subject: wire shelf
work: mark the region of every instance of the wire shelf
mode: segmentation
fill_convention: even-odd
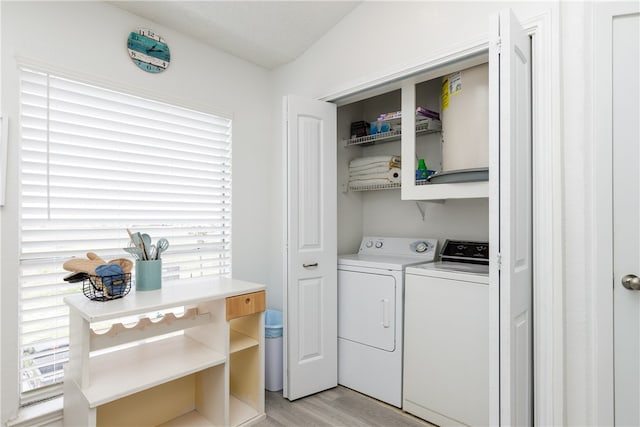
[[[347,146],[366,144],[371,144],[383,142],[388,142],[400,139],[401,134],[401,130],[397,129],[391,131],[370,135],[359,137],[352,138],[344,140]]]
[[[349,183],[349,191],[363,191],[380,190],[395,189],[401,187],[400,183],[376,184],[353,184]]]
[[[369,145],[377,143],[381,143],[394,141],[400,139],[402,133],[400,129],[396,129],[387,132],[346,139],[343,140],[347,147],[357,145]],[[424,118],[418,115],[416,125],[416,134],[427,134],[440,132],[442,128],[441,121],[436,119]]]

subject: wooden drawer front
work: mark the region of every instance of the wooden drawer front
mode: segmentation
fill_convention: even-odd
[[[226,299],[226,319],[228,320],[259,312],[265,311],[265,290],[253,293],[245,294],[234,297],[230,297]]]

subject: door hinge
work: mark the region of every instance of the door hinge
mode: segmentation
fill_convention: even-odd
[[[496,258],[496,263],[498,271],[500,271],[502,266],[502,260],[501,253],[497,253]]]
[[[498,54],[501,54],[501,39],[500,37],[496,40],[495,44],[497,51]]]

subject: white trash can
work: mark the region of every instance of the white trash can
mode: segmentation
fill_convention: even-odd
[[[283,389],[283,316],[281,311],[268,309],[265,313],[265,388],[269,391],[278,391]]]

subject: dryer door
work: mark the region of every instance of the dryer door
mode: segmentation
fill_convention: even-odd
[[[396,344],[395,330],[396,326],[396,296],[397,286],[401,286],[395,276],[384,272],[380,274],[343,270],[338,270],[338,337],[387,351],[394,351]]]

